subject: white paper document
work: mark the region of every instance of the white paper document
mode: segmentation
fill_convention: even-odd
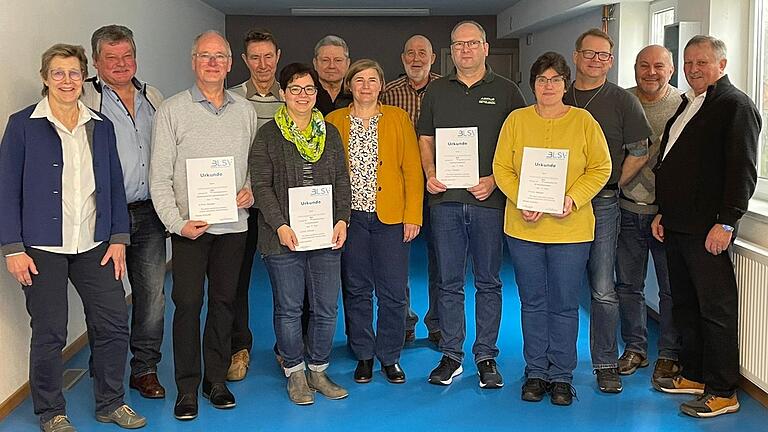
[[[189,205],[189,220],[200,220],[211,224],[226,223],[238,221],[238,211],[236,201],[237,192],[235,178],[234,157],[218,157],[214,158],[186,159],[188,197]]]
[[[464,128],[437,128],[435,137],[436,155],[436,178],[449,189],[456,188],[466,189],[475,186],[479,183],[478,148],[478,132],[477,127],[466,127]]]
[[[333,198],[332,185],[320,185],[316,186],[296,187],[288,189],[289,207],[289,223],[297,238],[298,242],[297,251],[304,251],[328,248],[333,246],[332,240],[334,223],[333,218]]]
[[[569,150],[564,149],[552,149],[524,147],[517,202],[517,209],[556,214],[563,214]]]

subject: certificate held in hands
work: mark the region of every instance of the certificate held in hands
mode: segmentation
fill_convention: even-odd
[[[328,248],[333,246],[333,200],[332,185],[320,185],[316,186],[310,186],[289,188],[288,192],[289,204],[289,223],[296,236],[298,242],[297,251],[304,251]]]
[[[236,201],[237,191],[235,181],[234,157],[218,157],[214,158],[186,159],[188,197],[189,205],[189,220],[200,220],[212,224],[234,222],[238,221],[238,211]]]
[[[517,202],[517,209],[554,214],[562,214],[564,205],[566,181],[569,151],[565,149],[553,149],[524,147],[523,153]]]
[[[467,127],[463,128],[437,128],[435,137],[436,155],[436,179],[450,189],[464,189],[476,186],[479,182],[478,149],[478,132],[477,127]]]

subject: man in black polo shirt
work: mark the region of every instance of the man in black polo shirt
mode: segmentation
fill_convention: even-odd
[[[501,282],[499,276],[502,254],[504,196],[496,187],[492,171],[492,162],[500,129],[504,120],[512,110],[525,106],[524,98],[516,84],[494,73],[485,63],[489,48],[483,28],[475,21],[463,21],[456,25],[451,33],[451,55],[457,71],[431,83],[423,100],[417,127],[423,167],[427,180],[427,189],[430,194],[430,221],[440,277],[438,309],[441,338],[439,346],[443,356],[438,366],[430,373],[429,382],[433,384],[449,385],[454,377],[462,373],[463,347],[465,336],[464,286],[467,258],[471,257],[476,290],[476,338],[473,349],[482,388],[500,388],[504,383],[495,361],[499,351],[496,345],[501,317]],[[435,138],[437,128],[477,127],[478,141],[479,184],[467,189],[449,189],[436,179]]]
[[[609,35],[598,29],[590,29],[577,39],[573,59],[576,66],[576,79],[562,100],[565,104],[587,109],[600,125],[608,144],[613,169],[607,184],[592,201],[595,218],[595,236],[590,252],[588,272],[591,290],[590,345],[593,365],[599,388],[604,393],[618,393],[622,391],[622,385],[618,370],[617,329],[619,321],[619,303],[614,280],[614,269],[618,236],[620,228],[619,187],[634,177],[648,161],[648,138],[653,134],[639,101],[624,89],[607,81],[607,74],[613,64],[613,42]]]

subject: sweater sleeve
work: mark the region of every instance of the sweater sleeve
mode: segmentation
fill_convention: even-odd
[[[585,142],[586,164],[584,171],[565,193],[572,198],[577,210],[588,203],[603,187],[607,182],[610,176],[612,167],[607,142],[600,126],[595,120],[590,117],[585,122]]]
[[[405,185],[405,205],[403,221],[407,223],[421,226],[423,222],[424,176],[421,166],[420,153],[419,147],[415,131],[406,112],[399,109],[399,122],[402,133],[403,147],[403,158],[401,167]]]
[[[336,160],[331,162],[335,164],[335,176],[333,190],[334,211],[335,223],[342,221],[349,223],[351,212],[351,187],[347,159],[339,132],[334,126],[328,124],[327,131],[327,142],[333,149],[333,154]]]
[[[171,117],[166,104],[164,102],[156,113],[153,126],[152,139],[152,148],[150,164],[150,192],[155,210],[163,223],[170,232],[180,235],[186,221],[182,218],[176,202],[173,183],[174,171],[177,155],[176,143],[177,139],[171,121]]]
[[[270,133],[272,129],[271,124],[267,124],[258,131],[254,142],[251,147],[249,155],[249,167],[252,190],[255,202],[254,206],[259,209],[266,223],[276,232],[280,226],[289,224],[287,216],[282,214],[281,207],[275,191],[273,182],[275,169],[274,163],[269,153],[270,141],[277,138]],[[284,170],[285,166],[277,167]]]
[[[507,118],[503,124],[499,136],[495,152],[493,163],[493,169],[494,179],[498,188],[502,191],[512,205],[516,207],[520,181],[519,174],[514,166],[515,142],[515,114],[511,113]]]

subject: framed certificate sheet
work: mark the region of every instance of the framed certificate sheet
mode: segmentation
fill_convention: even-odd
[[[564,149],[551,149],[524,147],[523,153],[517,202],[517,209],[556,214],[562,214],[564,202],[569,151]]]
[[[465,128],[437,128],[435,137],[436,155],[436,178],[448,188],[459,188],[464,189],[476,186],[479,182],[478,151],[478,132],[477,127],[467,127]]]
[[[236,197],[237,193],[235,179],[234,157],[217,157],[215,158],[199,158],[186,160],[189,213],[190,220],[200,220],[211,224],[235,222],[238,220],[238,211],[236,203]]]
[[[317,186],[296,187],[288,189],[289,207],[289,223],[297,238],[298,242],[297,251],[303,251],[320,249],[332,247],[333,228],[334,224],[333,217],[333,198],[332,185],[321,185]]]

